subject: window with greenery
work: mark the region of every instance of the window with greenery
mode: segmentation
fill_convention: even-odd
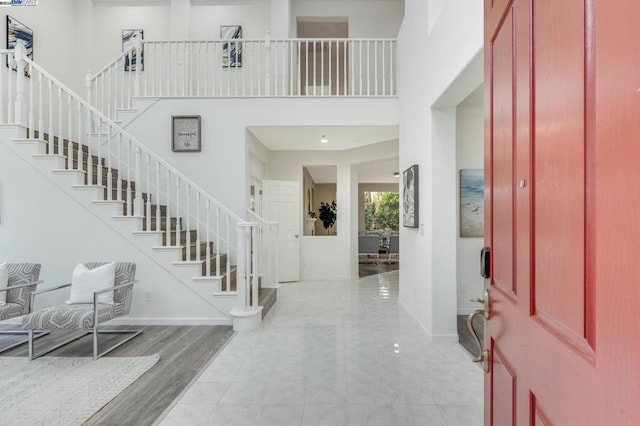
[[[364,192],[365,229],[370,231],[375,230],[398,230],[399,224],[399,192]]]

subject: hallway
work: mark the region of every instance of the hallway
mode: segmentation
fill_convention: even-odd
[[[394,271],[347,282],[304,282],[283,284],[278,294],[278,301],[258,331],[238,333],[160,423],[164,426],[173,425],[424,425],[470,426],[482,424],[483,378],[481,370],[470,361],[470,355],[457,343],[432,343],[398,301],[398,272]]]

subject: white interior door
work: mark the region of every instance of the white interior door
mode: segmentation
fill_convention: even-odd
[[[300,216],[301,212],[300,201],[300,191],[299,182],[295,181],[263,180],[262,185],[262,216],[267,220],[279,222],[278,245],[278,261],[279,281],[284,282],[299,281],[300,275]]]

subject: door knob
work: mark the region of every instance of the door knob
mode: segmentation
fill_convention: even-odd
[[[470,301],[480,303],[483,305],[482,309],[477,309],[467,317],[467,326],[479,350],[479,355],[473,358],[471,362],[478,363],[482,363],[482,368],[485,373],[489,373],[490,369],[490,354],[489,350],[485,349],[481,340],[478,335],[473,323],[475,317],[480,316],[484,319],[486,325],[490,315],[489,302],[489,290],[485,288],[482,298],[472,299]]]

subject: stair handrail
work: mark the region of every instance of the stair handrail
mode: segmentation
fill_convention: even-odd
[[[211,201],[225,213],[239,223],[246,222],[240,216],[234,213],[209,194],[199,186],[193,182],[147,147],[141,142],[123,129],[116,123],[86,101],[32,60],[25,56],[22,57],[28,64],[61,88],[64,92],[97,116],[102,122],[106,123],[142,149],[151,157],[181,179],[188,185]],[[29,128],[34,129],[34,123],[29,122]]]
[[[121,53],[105,66],[94,74],[90,70],[88,71],[90,80],[94,80],[102,74],[108,71],[108,69],[119,62],[120,60],[125,58],[135,50],[136,50],[140,47],[133,44],[131,47]]]

